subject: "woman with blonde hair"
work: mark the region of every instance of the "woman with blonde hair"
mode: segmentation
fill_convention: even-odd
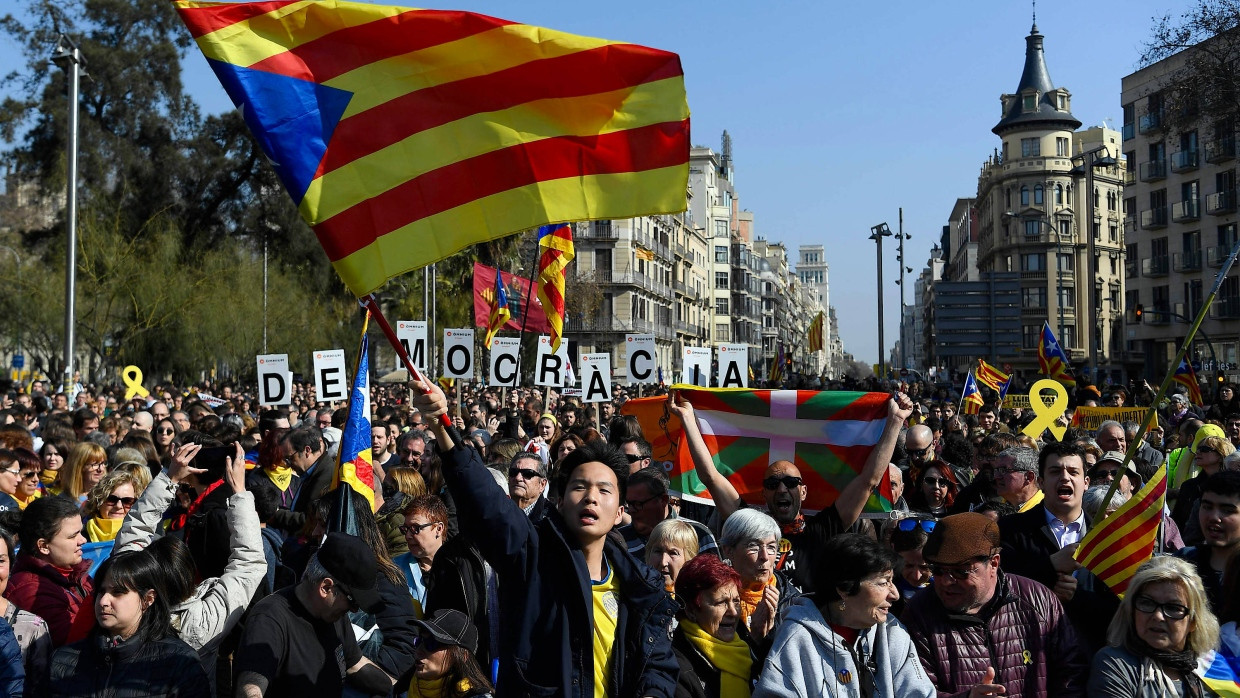
[[[1088,696],[1107,698],[1154,698],[1164,696],[1200,697],[1207,694],[1201,680],[1195,673],[1198,657],[1216,647],[1219,636],[1219,624],[1208,603],[1201,579],[1191,564],[1173,557],[1155,557],[1141,566],[1134,576],[1108,631],[1108,645],[1095,655],[1087,688]]]
[[[126,470],[116,470],[103,477],[90,491],[82,508],[84,523],[83,533],[90,542],[104,542],[114,540],[131,508],[145,488],[138,478]]]
[[[661,573],[667,590],[673,592],[676,579],[684,564],[696,557],[699,551],[699,541],[697,531],[692,525],[681,519],[666,519],[654,527],[646,543],[645,556],[646,564]]]
[[[74,501],[80,506],[86,501],[87,492],[103,478],[107,471],[108,462],[106,451],[98,445],[90,442],[78,442],[71,449],[61,470],[60,479],[62,490],[60,495]]]

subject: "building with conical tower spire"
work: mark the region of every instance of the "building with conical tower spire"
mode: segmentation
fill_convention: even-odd
[[[1119,158],[1120,133],[1102,126],[1081,130],[1082,122],[1071,112],[1071,93],[1051,81],[1045,58],[1044,37],[1035,24],[1026,39],[1026,53],[1023,71],[1015,93],[1001,95],[1001,117],[992,130],[1001,140],[1000,147],[984,162],[979,176],[976,202],[978,223],[977,264],[980,272],[1018,272],[1021,286],[1021,344],[1015,355],[998,357],[1030,379],[1038,375],[1037,349],[1043,324],[1048,321],[1078,370],[1085,370],[1090,361],[1089,343],[1092,332],[1101,384],[1122,378],[1123,239],[1120,215],[1125,162],[1101,167],[1093,165],[1103,153]],[[1092,202],[1087,191],[1090,178],[1094,189]]]

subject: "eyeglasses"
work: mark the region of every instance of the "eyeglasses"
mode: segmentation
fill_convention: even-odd
[[[119,497],[115,495],[109,495],[104,501],[106,504],[114,506],[121,505],[127,508],[132,506],[136,502],[136,497]]]
[[[1110,478],[1116,477],[1121,471],[1118,469],[1095,469],[1090,472],[1089,476],[1091,479]]]
[[[625,454],[626,458],[629,463],[635,463],[639,461],[644,459],[645,457],[639,454]]]
[[[756,557],[760,552],[765,551],[768,557],[775,557],[778,553],[778,544],[774,543],[763,544],[756,541],[752,541],[744,549],[748,555]]]
[[[89,463],[84,466],[87,469],[96,470],[101,469],[105,469],[108,465],[106,461],[100,461],[102,462]]]
[[[1165,618],[1171,620],[1179,620],[1185,618],[1189,613],[1189,609],[1182,605],[1175,603],[1159,603],[1150,597],[1142,595],[1138,595],[1135,601],[1134,606],[1138,611],[1149,614],[1153,614],[1156,610],[1160,611]]]
[[[966,581],[976,570],[976,564],[990,559],[990,556],[978,556],[966,562],[967,567],[963,567],[959,565],[951,566],[947,566],[931,563],[928,565],[933,576],[938,577],[946,577],[956,581]]]
[[[442,643],[434,637],[426,635],[418,635],[413,638],[413,646],[422,650],[429,654],[436,652],[442,647]]]
[[[655,495],[642,500],[630,500],[626,502],[626,508],[632,511],[640,510],[648,503],[656,499],[662,495]]]
[[[16,469],[4,469],[4,472],[20,477],[22,477],[20,467]]]
[[[171,435],[175,433],[174,429],[167,428],[157,430],[157,434],[162,435]]]
[[[777,490],[781,484],[786,488],[790,490],[800,486],[803,482],[802,478],[793,476],[785,476],[779,477],[774,476],[763,479],[763,487],[768,490]]]
[[[924,532],[929,533],[933,531],[937,524],[937,520],[929,520],[910,518],[900,520],[896,525],[899,530],[907,532],[915,530],[919,527]]]
[[[516,477],[519,475],[525,479],[529,480],[542,477],[542,475],[537,469],[520,468],[514,467],[509,469],[508,473],[509,477]]]
[[[926,477],[923,478],[923,482],[931,487],[936,489],[940,488],[947,489],[951,484],[949,480],[945,478]]]
[[[398,530],[403,534],[408,535],[410,534],[417,535],[427,528],[435,525],[438,522],[429,522],[422,524],[416,524],[402,525],[398,526]]]
[[[932,450],[934,444],[932,444],[920,449],[909,450],[908,453],[911,456],[915,458],[920,458],[925,456],[928,452]]]

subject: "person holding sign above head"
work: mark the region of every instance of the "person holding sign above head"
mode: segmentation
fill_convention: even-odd
[[[455,441],[438,419],[447,412],[447,402],[439,387],[422,383],[411,403],[428,421],[441,452],[448,489],[456,500],[462,533],[471,536],[500,579],[499,686],[510,695],[559,695],[574,698],[647,696],[670,698],[674,695],[678,670],[671,648],[670,628],[675,609],[660,574],[634,558],[607,534],[621,521],[629,466],[618,449],[591,442],[565,456],[557,482],[561,503],[542,520],[535,523],[502,491],[476,451]]]
[[[858,519],[872,490],[879,485],[891,461],[897,439],[905,421],[912,413],[912,401],[904,393],[894,393],[888,403],[888,413],[882,434],[860,473],[843,488],[833,504],[811,516],[802,515],[801,504],[808,492],[797,465],[783,459],[768,465],[763,482],[763,493],[767,510],[781,528],[780,552],[776,569],[786,574],[797,587],[808,594],[815,589],[809,573],[815,555],[828,540],[850,528]],[[734,485],[719,472],[704,441],[691,404],[683,397],[673,392],[668,397],[668,411],[681,420],[696,472],[717,506],[721,522],[745,505]]]

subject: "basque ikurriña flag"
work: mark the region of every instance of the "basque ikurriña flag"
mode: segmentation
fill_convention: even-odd
[[[764,503],[762,480],[768,465],[782,459],[796,464],[809,491],[803,507],[812,512],[832,505],[841,490],[860,473],[885,428],[889,393],[789,390],[706,389],[688,385],[672,386],[693,404],[703,437],[719,472],[731,482],[745,502],[756,506]],[[673,488],[690,500],[709,501],[710,496],[695,473],[685,440],[680,433],[671,436],[680,442],[678,458],[673,462],[670,474]],[[892,492],[887,477],[865,510],[889,511]]]
[[[343,482],[364,496],[370,503],[373,511],[375,494],[372,460],[372,437],[370,417],[371,412],[367,329],[369,317],[368,312],[362,333],[358,360],[348,404],[348,417],[342,432],[337,466],[333,481],[333,488],[338,488]]]
[[[579,36],[468,12],[428,10],[337,0],[268,0],[264,2],[207,2],[176,0],[175,7],[199,47],[345,284],[359,297],[372,292],[390,278],[444,258],[472,245],[552,222],[627,218],[684,211],[688,173],[690,121],[681,62],[675,53],[627,43]]]

